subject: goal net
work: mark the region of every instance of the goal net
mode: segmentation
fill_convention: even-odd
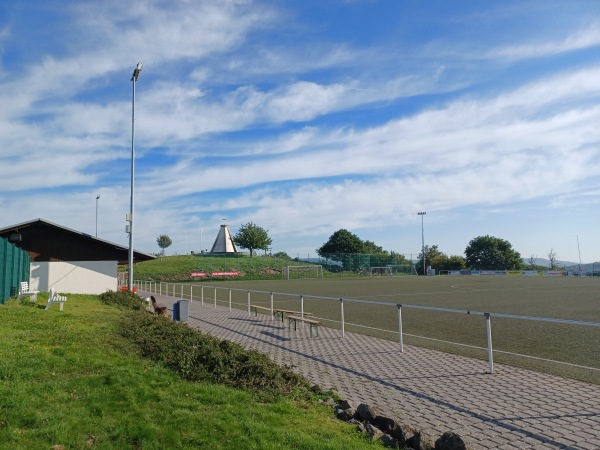
[[[389,266],[386,266],[382,267],[371,267],[370,270],[370,276],[391,276],[392,274],[391,268]]]
[[[290,266],[284,267],[282,271],[283,279],[292,279],[315,278],[323,278],[323,270],[321,265],[305,265],[301,266]]]
[[[414,265],[409,264],[407,265],[388,265],[387,267],[390,271],[390,275],[395,276],[414,275],[418,275],[417,273]]]

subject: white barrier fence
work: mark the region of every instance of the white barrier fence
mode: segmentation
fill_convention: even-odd
[[[340,325],[341,336],[344,337],[346,324],[344,309],[344,302],[392,307],[396,307],[397,311],[398,336],[400,351],[404,352],[404,338],[402,316],[403,308],[409,309],[433,311],[457,314],[464,314],[474,316],[480,316],[485,319],[486,327],[487,355],[488,359],[488,370],[490,374],[494,373],[491,322],[492,317],[565,324],[594,327],[600,327],[600,323],[574,320],[550,318],[520,315],[445,308],[375,301],[351,298],[343,298],[287,293],[232,288],[226,287],[178,283],[172,283],[149,281],[135,281],[134,285],[138,290],[178,298],[205,303],[205,290],[212,291],[212,303],[216,309],[218,301],[227,304],[231,312],[233,307],[232,292],[246,293],[246,304],[235,303],[246,308],[250,317],[251,313],[252,295],[261,296],[268,296],[271,310],[271,320],[273,320],[274,304],[274,296],[296,298],[300,303],[300,311],[303,316],[305,299],[339,301]],[[226,299],[218,299],[218,291],[225,291]],[[593,370],[600,370],[592,367],[577,366]],[[538,359],[544,359],[523,355],[518,355]],[[557,363],[568,364],[557,361],[552,361]]]

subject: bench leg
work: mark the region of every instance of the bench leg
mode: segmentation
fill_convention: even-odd
[[[292,322],[294,326],[294,331],[298,330],[297,329],[297,323],[295,319],[289,318],[288,319],[288,325],[291,329]]]
[[[314,327],[316,332],[315,336],[318,337],[318,326],[315,324],[311,324],[313,323],[309,324],[309,331],[311,339],[313,337],[312,333],[313,331],[313,327]]]
[[[60,311],[63,311],[64,302],[60,302],[59,306],[60,304]]]

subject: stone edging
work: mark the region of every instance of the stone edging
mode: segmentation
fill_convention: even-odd
[[[391,418],[382,416],[379,408],[362,403],[356,407],[350,400],[341,400],[336,403],[331,397],[325,403],[333,408],[338,419],[355,424],[358,430],[369,435],[372,440],[380,440],[385,447],[396,449],[415,450],[467,450],[466,444],[458,434],[453,432],[446,432],[438,437],[426,430],[419,429],[413,426],[401,423]]]

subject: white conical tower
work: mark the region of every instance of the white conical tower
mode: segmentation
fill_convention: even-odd
[[[228,225],[224,224],[220,226],[220,229],[210,252],[211,253],[237,253],[237,249],[234,243],[230,233]]]

